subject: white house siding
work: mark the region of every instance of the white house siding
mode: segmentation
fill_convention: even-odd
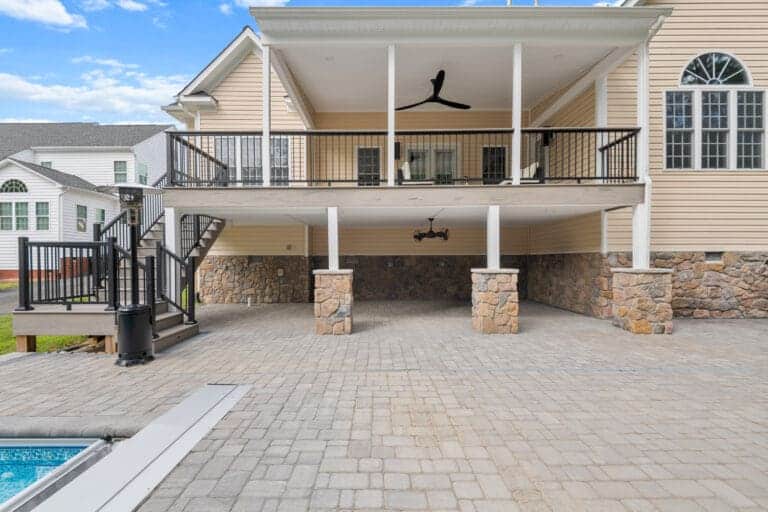
[[[0,231],[0,278],[3,271],[13,271],[17,270],[18,236],[27,236],[30,240],[41,241],[54,241],[59,240],[59,197],[62,191],[58,185],[48,180],[14,165],[10,165],[0,170],[0,184],[11,178],[18,179],[25,183],[28,193],[0,193],[0,202],[20,202],[24,201],[28,203],[28,225],[30,229],[23,231],[15,231],[15,222],[12,231]],[[49,204],[49,231],[36,231],[35,208],[35,202],[41,202],[46,200]]]
[[[101,194],[93,193],[76,189],[67,189],[62,198],[62,241],[93,241],[93,224],[97,222],[96,213],[96,209],[105,209],[105,219],[107,223],[119,213],[119,201],[115,198]],[[87,207],[87,215],[86,232],[77,231],[76,205],[82,205]]]
[[[133,147],[136,164],[142,163],[147,166],[148,176],[148,184],[151,185],[162,175],[166,172],[167,162],[167,141],[165,132],[161,132],[141,142]]]
[[[120,151],[56,151],[41,149],[34,152],[34,162],[40,165],[44,162],[51,162],[51,166],[56,170],[75,175],[97,185],[110,185],[114,183],[114,161],[127,161],[127,182],[135,184],[135,158],[133,153],[128,149]]]

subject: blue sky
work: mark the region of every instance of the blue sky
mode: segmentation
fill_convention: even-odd
[[[318,6],[325,5],[459,5],[468,2],[478,5],[503,5],[505,0],[458,0],[454,3],[425,0],[326,2],[306,0],[145,0],[0,0],[0,121],[22,120],[124,122],[169,122],[173,120],[159,109],[230,40],[246,25],[254,23],[245,6],[260,5]],[[598,0],[539,0],[544,6],[573,5],[593,5]],[[533,0],[515,0],[514,5],[531,5]]]

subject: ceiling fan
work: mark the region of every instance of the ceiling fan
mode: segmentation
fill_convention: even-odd
[[[471,106],[466,104],[455,102],[441,98],[440,94],[445,77],[445,70],[439,70],[435,78],[430,79],[433,87],[433,94],[424,100],[416,103],[396,108],[397,111],[407,110],[427,103],[438,103],[452,108],[466,110],[471,108]]]
[[[433,231],[433,225],[434,217],[428,219],[429,221],[429,231],[425,232],[421,231],[416,231],[413,236],[415,241],[420,242],[425,239],[439,238],[444,241],[448,241],[448,229],[444,229],[439,231]]]

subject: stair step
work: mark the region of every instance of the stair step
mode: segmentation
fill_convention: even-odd
[[[183,324],[183,323],[158,332],[159,337],[154,340],[154,348],[155,352],[160,352],[170,347],[198,334],[199,332],[199,324]]]
[[[162,313],[157,312],[156,317],[156,322],[155,327],[158,332],[168,329],[174,326],[179,325],[183,323],[183,313],[176,311],[171,312],[167,311]]]

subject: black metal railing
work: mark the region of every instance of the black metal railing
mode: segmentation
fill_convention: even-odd
[[[394,152],[398,185],[507,184],[512,179],[511,152],[514,131],[510,129],[464,129],[460,130],[416,130],[396,132]],[[271,135],[271,163],[270,184],[275,187],[296,184],[320,186],[339,184],[374,186],[386,184],[387,136],[386,131],[273,131]],[[521,171],[523,183],[564,181],[618,183],[636,180],[637,140],[638,128],[526,128],[521,131]],[[261,132],[171,132],[169,136],[169,186],[182,187],[260,186],[264,184],[261,157]]]
[[[590,182],[613,183],[631,182],[637,180],[637,136],[640,128],[527,128],[522,130],[521,139],[521,173],[523,182]]]
[[[195,323],[195,304],[196,300],[195,281],[196,258],[193,256],[183,259],[165,248],[162,243],[157,243],[155,262],[155,279],[157,296],[171,304],[183,313],[186,323]]]
[[[156,191],[149,190],[145,190],[142,201],[142,215],[141,238],[145,237],[147,234],[163,216],[164,212],[162,189],[166,187],[168,182],[166,173],[156,180],[151,186],[157,189]]]
[[[200,247],[203,241],[203,237],[206,232],[218,219],[210,215],[194,214],[183,214],[180,219],[180,254],[183,259],[187,259],[191,254],[194,249]]]

